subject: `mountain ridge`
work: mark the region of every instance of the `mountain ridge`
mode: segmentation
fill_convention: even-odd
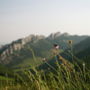
[[[66,46],[64,45],[67,44],[67,40],[74,40],[76,45],[76,43],[78,43],[88,37],[86,36],[80,36],[76,35],[78,36],[74,35],[74,36],[67,33],[65,33],[61,34],[60,32],[56,32],[56,33],[51,34],[47,37],[46,37],[42,35],[30,35],[24,38],[16,40],[17,41],[14,41],[10,44],[6,45],[1,49],[0,50],[0,63],[4,64],[8,64],[13,61],[14,61],[14,58],[18,59],[15,61],[18,61],[19,60],[20,62],[20,57],[23,59],[22,57],[25,56],[24,58],[31,57],[31,55],[32,55],[30,51],[25,49],[26,46],[26,49],[28,44],[35,52],[36,56],[37,56],[39,57],[49,55],[46,53],[49,53],[49,51],[52,47],[54,43],[57,43],[62,47]]]

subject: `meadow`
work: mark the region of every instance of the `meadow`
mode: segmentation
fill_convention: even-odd
[[[29,69],[23,68],[15,72],[14,73],[14,77],[12,78],[8,77],[8,75],[4,76],[5,77],[0,77],[0,90],[90,90],[90,70],[86,67],[84,63],[79,63],[78,65],[78,62],[70,63],[68,60],[65,65],[65,63],[60,64],[58,60],[55,62],[55,66],[53,66],[46,61],[42,62],[47,64],[48,68],[44,70],[40,70],[36,67],[32,67]]]
[[[69,56],[71,56],[71,61],[66,59],[60,55],[58,49],[55,49],[53,52],[54,54],[51,60],[51,61],[45,58],[36,58],[34,52],[31,48],[29,48],[32,54],[33,58],[32,63],[33,61],[33,65],[32,66],[28,64],[28,67],[24,67],[15,69],[12,70],[13,75],[9,75],[9,74],[5,72],[3,76],[1,74],[0,79],[0,90],[90,90],[90,72],[89,67],[87,63],[83,62],[83,60],[79,60],[76,56],[73,55],[72,51],[72,47],[70,48],[71,52],[67,52],[69,53],[63,52]],[[41,68],[40,66],[37,61],[39,61],[36,59],[41,59]],[[53,60],[54,57],[54,61],[55,62],[51,63]]]

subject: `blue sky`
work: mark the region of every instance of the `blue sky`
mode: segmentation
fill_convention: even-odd
[[[90,0],[0,0],[0,42],[10,42],[19,38],[27,36],[30,34],[42,34],[47,36],[48,35],[53,32],[55,32],[59,31],[63,33],[63,32],[67,32],[71,34],[88,35],[90,35]]]

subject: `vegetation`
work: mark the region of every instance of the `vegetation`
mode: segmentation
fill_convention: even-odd
[[[55,90],[90,90],[90,72],[86,67],[82,65],[81,68],[77,63],[71,64],[70,65],[74,66],[71,69],[66,67],[65,65],[61,64],[60,65],[57,61],[56,64],[57,67],[56,68],[49,64],[50,63],[44,62],[49,66],[47,70],[37,70],[37,68],[32,68],[28,70],[27,69],[23,69],[17,72],[15,72],[16,76],[16,77],[12,79],[14,80],[9,80],[4,78],[0,78],[0,83],[1,84],[1,90],[4,90],[5,88],[12,90],[16,89],[22,90],[26,89],[24,90],[52,90],[50,89]],[[6,81],[6,85],[4,85],[5,82],[3,83],[1,83],[3,80],[7,80]]]
[[[41,69],[37,66],[33,66],[29,68],[23,68],[16,70],[14,70],[14,75],[12,79],[9,76],[8,78],[8,73],[5,77],[1,78],[3,77],[1,75],[0,81],[0,85],[1,83],[0,88],[2,90],[17,90],[15,89],[20,90],[90,90],[90,71],[86,65],[84,64],[86,63],[74,61],[74,57],[72,63],[68,61],[62,57],[60,56],[56,57],[56,55],[54,55],[55,60],[54,64],[49,63],[46,59],[41,61],[43,62],[42,63],[47,65],[45,69],[41,68]],[[33,54],[34,62],[35,63],[36,63],[35,60],[37,60],[35,56]]]
[[[19,51],[14,52],[11,56],[14,60],[8,65],[6,65],[10,68],[8,68],[5,66],[0,65],[0,90],[90,90],[90,66],[89,68],[90,62],[90,57],[89,52],[90,54],[90,48],[88,40],[89,38],[84,41],[83,41],[76,45],[73,50],[72,45],[73,43],[71,39],[67,45],[66,43],[68,42],[64,42],[60,45],[60,42],[62,42],[62,39],[60,41],[59,38],[58,38],[54,40],[51,40],[47,38],[48,39],[42,40],[37,41],[39,42],[32,43],[28,43],[24,48]],[[66,48],[63,49],[63,50],[56,47],[55,46],[53,51],[52,49],[51,51],[52,45],[54,42],[59,43],[58,46],[62,47],[63,46],[69,47],[68,49]],[[66,38],[62,36],[61,38],[64,38],[66,40],[70,39],[70,37]],[[81,44],[85,43],[81,46],[83,47],[80,47]],[[85,45],[88,44],[88,47]],[[76,51],[74,52],[72,50]],[[77,38],[72,38],[75,39]],[[75,52],[77,51],[79,52]],[[53,56],[52,54],[53,52]],[[13,69],[10,69],[11,68]]]

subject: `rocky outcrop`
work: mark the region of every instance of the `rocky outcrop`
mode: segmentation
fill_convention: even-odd
[[[50,39],[54,39],[62,35],[61,34],[60,32],[57,32],[55,33],[49,34],[51,35],[47,37]]]
[[[70,35],[67,33],[63,33],[62,36],[66,36],[66,37]]]
[[[33,42],[35,42],[41,39],[42,39],[46,38],[42,35],[31,35],[27,37],[26,37],[22,40],[24,43]]]
[[[55,32],[57,33],[52,33],[48,36],[49,37],[47,38],[52,40],[56,38],[64,36],[63,37],[71,36],[69,35],[71,34],[65,33]]]
[[[8,45],[3,46],[0,50],[0,62],[2,62],[6,61],[6,60],[10,55],[14,53],[14,51],[21,50],[21,48],[25,47],[24,46],[24,42],[23,44],[22,39],[18,39],[20,40],[15,41]]]
[[[9,59],[11,58],[8,56],[12,55],[15,51],[17,51],[21,50],[24,46],[25,45],[30,42],[36,42],[41,39],[46,38],[44,36],[40,35],[41,36],[37,35],[30,35],[30,36],[23,38],[13,42],[10,44],[6,45],[1,48],[0,49],[0,63],[3,63],[1,62],[5,63],[6,63],[6,61],[8,64],[10,60],[8,62],[7,60],[9,57]],[[4,62],[4,61],[5,61],[5,62]]]

